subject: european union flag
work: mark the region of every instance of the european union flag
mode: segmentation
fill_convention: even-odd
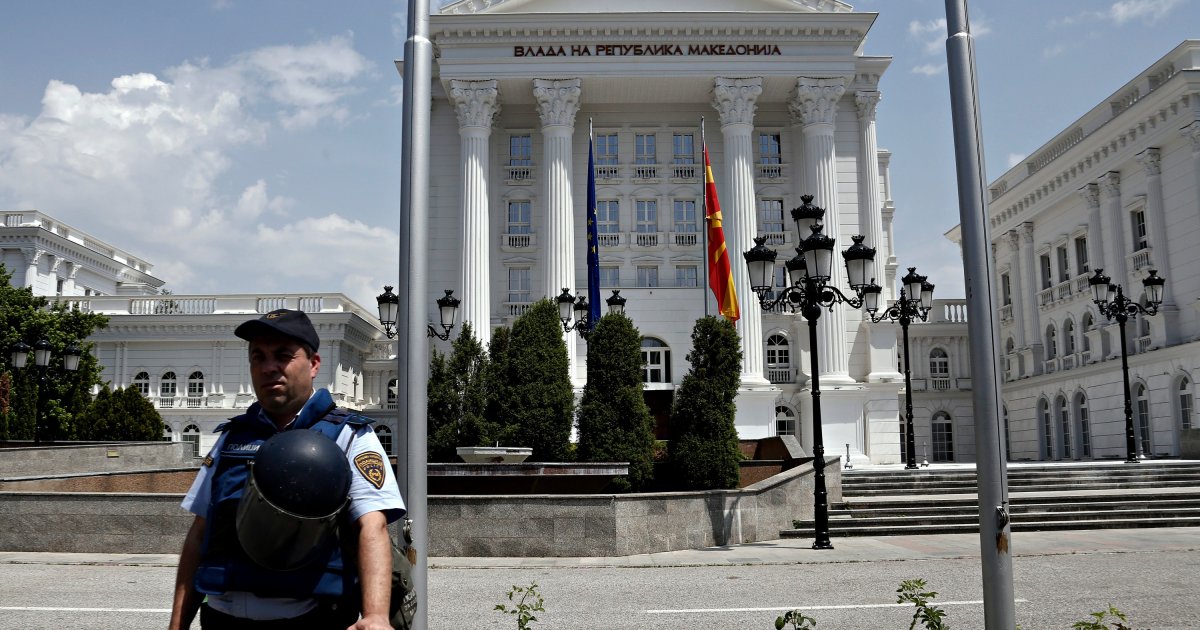
[[[587,252],[589,316],[592,327],[598,322],[601,316],[600,303],[597,208],[593,142],[589,137],[588,177],[587,190]]]

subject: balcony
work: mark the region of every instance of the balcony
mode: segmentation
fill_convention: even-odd
[[[1137,271],[1149,267],[1153,264],[1151,257],[1152,249],[1147,246],[1131,254],[1128,258],[1130,271]]]
[[[795,378],[792,368],[768,367],[766,371],[769,382],[776,384],[780,384],[795,383]]]
[[[755,165],[756,179],[762,182],[773,182],[782,180],[785,176],[785,165],[779,163],[771,164],[760,163]]]
[[[534,177],[534,166],[530,164],[528,165],[508,165],[504,167],[506,170],[506,182],[510,185],[529,185],[533,183]]]
[[[161,409],[170,409],[175,407],[178,398],[174,396],[158,396],[156,406]]]
[[[671,233],[671,244],[676,247],[691,247],[696,246],[699,242],[700,233],[694,231],[675,231]]]
[[[1007,323],[1012,321],[1013,317],[1013,304],[1007,304],[1000,307],[999,311],[1000,317],[1002,323]]]
[[[698,164],[673,164],[670,166],[671,174],[671,179],[678,183],[684,183],[692,181],[698,181],[701,177],[701,170]]]
[[[1059,370],[1060,366],[1060,361],[1056,358],[1052,358],[1044,361],[1044,373],[1049,374],[1053,373]]]
[[[598,180],[615,180],[620,178],[620,167],[617,165],[595,165],[595,178]]]
[[[599,247],[616,247],[621,245],[623,239],[621,233],[597,233],[597,240]]]
[[[536,243],[534,234],[530,233],[506,233],[501,236],[501,247],[506,250],[523,249],[533,247]]]
[[[1076,368],[1077,358],[1075,354],[1068,354],[1061,357],[1061,370],[1068,370]]]
[[[1135,343],[1136,352],[1141,353],[1148,352],[1151,348],[1151,337],[1147,335],[1136,338]]]
[[[1069,281],[1065,281],[1058,284],[1054,287],[1054,291],[1055,301],[1066,301],[1071,297],[1072,291],[1072,283]]]
[[[760,234],[765,240],[765,245],[778,247],[786,245],[790,240],[788,231],[772,231]]]
[[[509,318],[516,318],[526,313],[531,308],[532,304],[528,299],[520,300],[514,300],[510,297],[510,301],[504,302],[503,305],[507,312]]]
[[[638,247],[650,248],[661,246],[664,240],[662,233],[656,232],[635,232],[634,237],[633,244]]]
[[[1044,310],[1048,309],[1054,305],[1054,288],[1052,287],[1039,291],[1038,296],[1038,303],[1040,308]]]
[[[1074,293],[1081,295],[1089,295],[1091,291],[1089,283],[1091,275],[1086,272],[1076,276],[1072,281]]]
[[[659,179],[659,166],[656,164],[635,164],[633,167],[633,181],[643,183],[657,183]]]
[[[930,389],[937,391],[948,391],[951,387],[951,379],[948,377],[936,377],[928,379],[929,383]]]

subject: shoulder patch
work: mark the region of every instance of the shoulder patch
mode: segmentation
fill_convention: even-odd
[[[204,458],[203,462],[203,466],[207,467],[211,467],[215,461],[210,453]]]
[[[363,477],[377,489],[381,489],[386,478],[386,472],[385,463],[382,457],[379,453],[372,451],[367,451],[355,456],[354,461],[355,467]]]

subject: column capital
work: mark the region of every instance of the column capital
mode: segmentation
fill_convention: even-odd
[[[581,94],[581,78],[560,80],[533,79],[533,93],[537,103],[538,111],[543,127],[558,126],[573,127]]]
[[[719,112],[722,126],[741,123],[752,125],[756,109],[756,101],[762,92],[762,77],[742,78],[734,78],[716,77],[714,81],[712,106]]]
[[[1099,185],[1095,183],[1089,183],[1078,190],[1078,193],[1084,200],[1089,209],[1097,209],[1100,203],[1099,194],[1100,196]]]
[[[1020,232],[1016,229],[1012,229],[1003,234],[1011,252],[1015,253],[1019,251],[1020,245]]]
[[[1110,171],[1099,178],[1098,183],[1107,198],[1119,198],[1120,194],[1120,173],[1116,171]]]
[[[834,125],[838,103],[845,91],[845,77],[812,78],[800,77],[797,80],[797,91],[795,97],[789,101],[789,108],[793,114],[800,117],[804,125],[823,124]]]
[[[1018,228],[1022,242],[1032,246],[1034,239],[1034,226],[1033,222],[1024,222],[1018,226]]]
[[[31,248],[23,248],[21,251],[27,265],[32,266],[38,264],[42,256],[47,253],[46,250]]]
[[[1181,136],[1190,139],[1193,153],[1200,153],[1200,121],[1196,121],[1180,129]]]
[[[490,131],[493,118],[499,111],[497,80],[477,81],[452,80],[450,84],[450,98],[454,104],[461,129],[471,127],[482,128]]]
[[[1135,156],[1136,160],[1144,169],[1147,176],[1161,176],[1161,154],[1159,148],[1147,148]]]
[[[881,99],[881,93],[877,90],[860,90],[855,93],[856,104],[860,121],[865,122],[873,122],[875,119],[877,106]]]

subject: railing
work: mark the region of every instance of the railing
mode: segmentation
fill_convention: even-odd
[[[1072,283],[1069,281],[1064,281],[1054,287],[1054,293],[1056,301],[1062,301],[1070,298],[1072,291]]]
[[[1044,361],[1044,373],[1049,374],[1058,371],[1059,363],[1059,359],[1055,358],[1052,358]]]
[[[1061,369],[1066,370],[1072,369],[1076,367],[1076,355],[1072,354],[1068,354],[1061,357]]]
[[[397,402],[393,400],[394,401],[389,401],[384,404],[383,407],[385,409],[393,410],[397,409]]]
[[[1149,350],[1151,346],[1151,337],[1147,335],[1147,336],[1138,337],[1136,340],[1136,352],[1143,353]]]
[[[1080,354],[1081,360],[1081,364],[1086,364],[1091,362],[1091,350],[1083,350]]]
[[[658,178],[658,165],[654,164],[637,164],[633,166],[633,178],[637,180],[649,180]]]
[[[787,232],[767,232],[760,235],[767,240],[765,240],[765,245],[776,246],[781,246],[787,243]]]
[[[782,178],[784,173],[783,164],[763,164],[761,163],[756,165],[756,177],[759,179],[777,179]]]
[[[700,176],[699,173],[699,166],[695,164],[671,164],[672,178],[679,180],[698,180]]]
[[[9,214],[5,216],[5,227],[20,227],[22,220],[22,215],[18,214]]]
[[[661,241],[661,233],[653,232],[639,232],[635,234],[635,244],[640,247],[655,247],[659,245]]]
[[[309,313],[322,311],[323,306],[322,301],[322,297],[317,296],[313,297],[301,297],[297,299],[298,303],[294,308],[287,305],[291,298],[284,296],[275,296],[273,297],[263,297],[257,299],[257,312],[262,313],[268,313],[275,310],[286,308],[293,308]]]
[[[619,178],[619,171],[620,167],[617,165],[597,165],[595,168],[595,178],[601,180],[611,180]]]
[[[1038,294],[1038,299],[1039,307],[1043,309],[1049,308],[1054,302],[1053,287],[1041,290]]]
[[[999,312],[1000,318],[1002,322],[1007,322],[1013,319],[1013,304],[1007,304],[1000,307]]]
[[[1135,252],[1129,256],[1130,266],[1133,271],[1136,271],[1151,266],[1152,262],[1151,260],[1152,248],[1146,247]]]
[[[1091,276],[1087,273],[1084,273],[1077,276],[1073,279],[1073,289],[1075,293],[1085,295],[1090,293],[1090,289],[1089,280]]]
[[[509,316],[516,317],[524,314],[531,308],[532,304],[531,302],[505,302],[504,305],[508,312]]]
[[[529,233],[525,233],[509,234],[507,233],[502,236],[503,240],[503,246],[507,248],[527,248],[534,245],[534,235]]]
[[[505,167],[507,174],[507,179],[510,183],[519,182],[529,182],[533,180],[534,174],[534,165],[509,165]]]
[[[160,408],[167,409],[174,408],[176,403],[177,397],[173,396],[159,396],[157,399],[157,407]]]
[[[951,383],[951,379],[947,377],[935,377],[929,379],[930,389],[941,391],[946,391],[950,389]]]
[[[674,245],[679,246],[694,246],[698,244],[699,238],[699,233],[695,232],[683,232],[677,231],[672,233],[672,240]]]
[[[179,314],[186,315],[211,314],[215,312],[217,299],[213,297],[199,298],[132,298],[129,305],[130,315],[150,315]]]
[[[928,320],[932,323],[966,323],[968,319],[967,305],[965,299],[948,300],[935,300]]]
[[[189,396],[185,398],[185,408],[200,408],[204,406],[203,403],[204,399],[201,397],[197,397]]]
[[[793,371],[789,368],[767,368],[767,379],[772,383],[791,383],[795,382]]]
[[[597,236],[599,246],[604,247],[613,247],[621,245],[621,233],[599,233]]]

